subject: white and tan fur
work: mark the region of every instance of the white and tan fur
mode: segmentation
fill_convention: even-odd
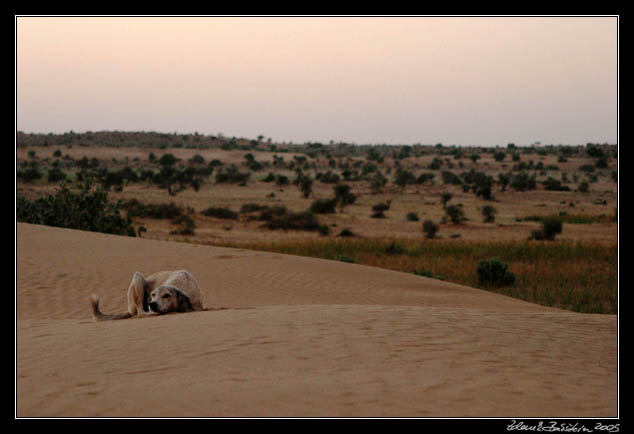
[[[127,312],[119,314],[102,314],[99,309],[99,299],[97,295],[91,295],[91,304],[94,320],[98,321],[130,318],[136,316],[142,316],[162,314],[172,312],[181,312],[203,310],[201,292],[198,281],[188,272],[184,270],[178,271],[160,271],[145,278],[143,274],[139,272],[135,273],[129,285],[127,294],[128,308]]]

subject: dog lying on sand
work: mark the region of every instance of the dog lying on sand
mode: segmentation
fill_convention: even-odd
[[[177,271],[160,271],[145,278],[141,272],[135,272],[127,291],[128,311],[120,314],[102,314],[99,309],[99,299],[97,295],[91,295],[91,304],[94,321],[125,319],[135,316],[141,316],[163,314],[171,312],[183,312],[199,310],[203,310],[201,292],[198,282],[190,273],[184,270]]]

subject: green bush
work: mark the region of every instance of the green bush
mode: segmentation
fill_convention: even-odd
[[[425,220],[423,224],[423,231],[426,235],[427,236],[425,237],[430,239],[435,238],[436,234],[439,230],[439,226],[432,221],[430,220]]]
[[[31,201],[19,196],[17,198],[16,212],[18,221],[50,226],[121,235],[136,236],[130,217],[125,218],[120,214],[123,207],[122,201],[112,203],[108,201],[107,192],[100,187],[93,188],[92,182],[88,180],[78,184],[79,191],[75,193],[62,183],[56,193]]]
[[[240,213],[249,213],[262,211],[269,208],[265,205],[261,205],[253,203],[248,203],[241,206]]]
[[[219,207],[209,207],[202,211],[202,214],[209,217],[213,217],[221,219],[225,219],[236,220],[238,219],[238,213],[227,208]]]
[[[556,191],[569,191],[570,189],[569,187],[562,184],[562,182],[551,177],[547,177],[549,178],[541,183],[543,184],[545,190]]]
[[[423,267],[421,265],[421,267],[414,269],[412,273],[416,275],[421,276],[432,278],[440,280],[444,280],[443,276],[438,275],[434,275],[432,271],[431,270],[427,270]]]
[[[450,205],[445,209],[447,216],[451,219],[452,223],[457,224],[461,223],[462,221],[466,220],[462,208],[456,205]]]
[[[334,213],[336,212],[336,206],[338,201],[337,198],[333,198],[329,199],[319,199],[313,202],[310,208],[311,211],[317,214],[321,214]]]
[[[194,220],[190,216],[186,215],[181,215],[172,220],[172,224],[178,225],[178,228],[170,232],[170,234],[183,235],[194,235],[194,230],[196,227]]]
[[[490,223],[495,221],[495,216],[497,212],[497,211],[494,207],[490,205],[487,205],[482,208],[482,214],[484,218],[484,222],[486,223]]]
[[[515,281],[515,275],[507,271],[508,265],[500,260],[498,257],[494,257],[488,260],[482,260],[479,262],[477,267],[478,279],[479,284],[485,285],[502,286],[507,286],[512,285]]]
[[[536,189],[536,183],[535,174],[529,176],[526,172],[522,172],[512,175],[510,183],[511,188],[517,191],[521,191],[534,190]]]
[[[18,180],[27,183],[33,182],[38,180],[42,178],[42,173],[36,167],[32,167],[25,170],[18,170],[16,175]]]
[[[48,182],[53,183],[57,183],[66,179],[66,175],[58,168],[53,168],[49,170],[47,178]]]
[[[533,231],[530,239],[539,240],[547,240],[551,241],[555,239],[556,234],[561,233],[563,225],[561,219],[549,218],[543,218],[542,221],[542,229],[540,230]]]
[[[343,228],[338,235],[340,237],[353,237],[356,235],[348,228]]]
[[[129,217],[134,217],[158,219],[174,219],[182,215],[183,215],[183,209],[172,202],[161,204],[144,204],[136,199],[132,199],[122,202],[122,209],[125,209]]]
[[[343,208],[347,205],[353,204],[356,200],[356,196],[351,192],[351,187],[346,184],[337,184],[334,188],[334,193],[338,204],[341,211],[343,211]]]
[[[265,223],[264,227],[274,230],[280,229],[287,230],[296,230],[319,231],[321,227],[315,215],[311,211],[293,212],[286,211],[286,212],[274,215]]]
[[[235,184],[233,183],[241,184],[245,184],[251,176],[251,172],[241,172],[233,165],[220,172],[216,174],[215,179],[216,183],[228,183]]]

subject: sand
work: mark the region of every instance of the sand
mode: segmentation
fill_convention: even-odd
[[[536,417],[618,417],[617,317],[612,315],[587,315],[552,309],[468,287],[413,275],[353,264],[261,252],[108,235],[19,223],[17,227],[16,285],[16,417]],[[162,269],[188,269],[200,282],[207,311],[95,323],[90,316],[89,294],[100,295],[102,312],[123,312],[126,308],[126,288],[135,270],[147,275]]]

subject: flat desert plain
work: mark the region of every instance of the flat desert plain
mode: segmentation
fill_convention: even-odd
[[[480,290],[414,275],[335,261],[176,242],[133,238],[17,223],[16,268],[16,417],[593,417],[618,417],[617,316],[581,314],[544,307]],[[89,308],[89,294],[100,295],[102,312],[123,312],[126,308],[126,288],[135,270],[147,274],[162,270],[187,269],[200,281],[206,311],[94,323]]]

